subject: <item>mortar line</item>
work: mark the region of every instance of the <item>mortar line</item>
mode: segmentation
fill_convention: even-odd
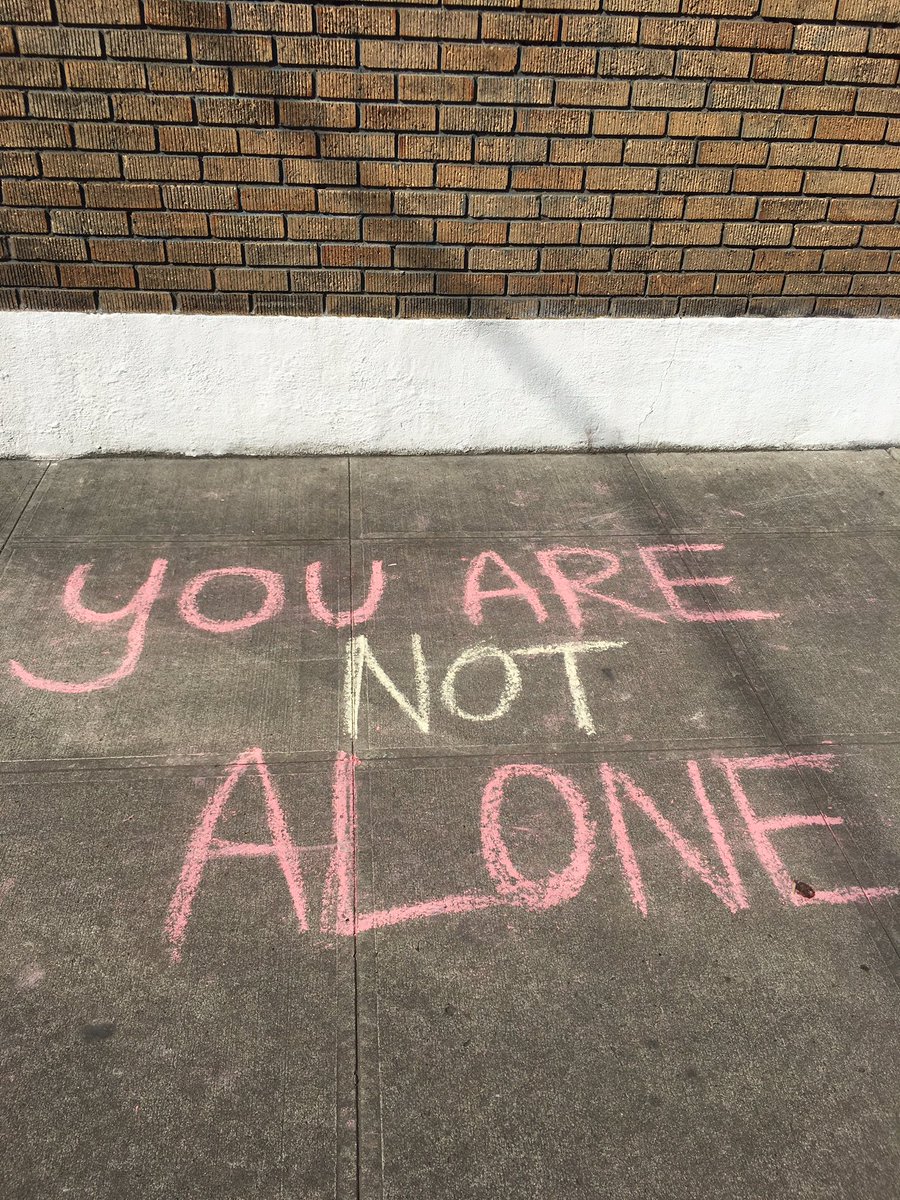
[[[39,487],[43,482],[52,464],[51,462],[47,461],[37,480],[35,481],[7,533],[0,544],[0,554],[4,551],[12,538]]]
[[[357,915],[359,910],[358,897],[358,830],[359,820],[355,769],[356,731],[352,722],[349,730],[351,763],[349,803],[351,807],[352,850],[351,859],[353,890],[352,966],[353,970],[354,1076],[354,1127],[356,1200],[361,1198],[361,1152],[360,1053],[360,1008]],[[347,537],[350,623],[349,628],[349,678],[344,685],[353,688],[356,676],[354,659],[355,633],[354,614],[353,533],[352,458],[349,454],[346,459],[347,469]]]

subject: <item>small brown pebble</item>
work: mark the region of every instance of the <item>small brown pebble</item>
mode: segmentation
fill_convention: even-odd
[[[794,890],[806,899],[811,899],[816,895],[815,890],[812,886],[805,882],[800,880],[794,880]]]

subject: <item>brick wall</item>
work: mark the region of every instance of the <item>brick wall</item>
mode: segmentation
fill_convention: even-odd
[[[900,0],[519,0],[310,4],[234,0],[0,0],[0,171],[3,177],[0,306],[44,309],[482,317],[621,315],[900,315],[900,87]]]

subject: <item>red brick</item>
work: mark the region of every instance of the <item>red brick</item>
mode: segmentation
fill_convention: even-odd
[[[430,242],[434,240],[435,227],[433,221],[409,220],[398,218],[370,217],[363,220],[363,238],[368,241],[395,243],[402,242]],[[446,240],[440,237],[439,241]]]
[[[28,27],[22,26],[17,31],[19,50],[22,55],[41,55],[61,57],[98,57],[103,53],[99,31],[82,29]],[[11,29],[2,31],[4,34],[2,54],[14,54],[14,46]]]
[[[481,36],[488,41],[535,42],[554,42],[557,38],[559,27],[559,17],[552,15],[539,15],[516,13],[485,12],[482,16],[482,25]],[[580,41],[567,28],[565,36],[567,41]],[[476,36],[472,33],[465,35],[471,37]]]
[[[140,266],[136,269],[140,287],[148,289],[175,290],[210,290],[212,286],[212,274],[210,270],[200,267],[176,265],[167,265],[163,266]]]
[[[487,217],[499,219],[508,218],[522,219],[539,217],[541,196],[522,194],[473,193],[469,196],[468,215],[474,217]]]
[[[6,180],[3,184],[3,204],[13,205],[45,207],[81,207],[81,197],[78,185],[72,182],[35,180]]]
[[[641,20],[640,39],[642,44],[652,46],[669,46],[678,48],[714,46],[716,38],[716,22],[712,20],[700,20],[680,18],[646,17]]]
[[[341,267],[360,268],[391,265],[391,247],[387,245],[367,245],[340,243],[321,246],[321,264],[326,267]]]
[[[805,191],[811,194],[854,195],[866,195],[871,192],[874,179],[872,171],[810,171],[806,173]]]
[[[791,46],[794,35],[795,26],[786,22],[753,22],[734,20],[724,20],[719,22],[718,40],[720,46],[733,49],[751,50],[755,49],[768,50],[786,49]]]
[[[14,236],[9,239],[10,252],[14,258],[24,260],[47,260],[56,262],[84,260],[88,257],[85,241],[81,238],[52,236],[43,237],[37,236]]]
[[[64,263],[59,265],[60,285],[64,288],[94,288],[98,287],[129,288],[134,287],[135,275],[133,267],[123,264],[97,264],[93,263],[73,264]]]
[[[249,212],[305,212],[312,211],[316,208],[315,194],[311,188],[285,186],[281,187],[263,187],[241,186],[240,191],[240,201],[242,209]],[[210,207],[226,207],[214,205]]]
[[[397,28],[397,14],[394,10],[371,7],[359,7],[347,4],[339,7],[320,7],[316,9],[316,29],[321,34],[351,36],[357,35],[372,36],[389,36],[395,33]]]
[[[287,2],[271,3],[260,0],[250,0],[250,2],[234,2],[230,5],[232,29],[261,32],[287,32],[306,33],[312,31],[312,6],[305,3],[298,3],[294,0]]]
[[[468,40],[472,41],[478,39],[478,13],[437,9],[420,10],[401,10],[399,17],[399,29],[401,37],[410,38]],[[481,36],[488,40],[496,40],[486,25]],[[489,18],[492,14],[485,14],[485,19]]]
[[[254,98],[215,96],[217,97],[197,97],[195,101],[198,122],[206,124],[268,126],[276,124],[274,100]]]
[[[292,289],[299,292],[348,292],[359,291],[361,287],[361,273],[357,270],[322,269],[324,270],[295,270],[290,273]]]
[[[363,129],[383,130],[434,131],[437,126],[437,110],[433,106],[419,105],[404,105],[396,104],[371,104],[362,106],[360,110],[360,124]],[[344,116],[346,121],[345,128],[352,128],[355,124],[356,107],[352,105],[341,105],[340,108],[349,110]],[[453,108],[447,112],[471,111],[464,109],[460,110]]]
[[[621,48],[617,49],[601,49],[598,58],[598,71],[599,75],[618,76],[664,76],[673,74],[675,62],[675,53],[669,50],[655,50]]]
[[[468,101],[473,99],[475,94],[475,82],[469,78],[456,78],[437,75],[399,75],[397,82],[398,98],[403,101]],[[392,93],[388,91],[383,94],[389,98]]]
[[[476,140],[475,156],[478,161],[500,163],[525,162],[545,162],[548,156],[549,144],[546,138],[523,135],[512,137],[483,137]]]
[[[209,266],[216,265],[240,264],[242,260],[242,243],[235,241],[226,241],[210,239],[202,240],[181,240],[169,242],[167,249],[167,255],[170,262],[180,264],[188,264]]]
[[[283,270],[262,268],[226,268],[215,270],[215,282],[217,287],[224,291],[288,291],[288,272]]]
[[[56,0],[57,17],[62,23],[80,25],[141,25],[141,12],[138,0]]]
[[[482,221],[461,221],[437,220],[437,238],[440,243],[475,245],[484,244],[504,244],[507,239],[507,226],[506,222]]]
[[[440,129],[450,132],[479,132],[510,133],[517,115],[513,108],[505,108],[447,105],[439,109]],[[573,128],[571,122],[567,123],[566,119],[569,114],[562,112],[548,113],[544,110],[519,110],[519,128],[522,134],[546,132],[542,126],[546,117],[557,118],[558,132],[587,132],[590,116],[585,112],[585,129]],[[419,105],[414,107],[420,112],[430,115],[434,110]]]
[[[477,166],[458,164],[437,164],[437,187],[492,190],[505,190],[509,184],[510,172],[508,167],[477,165]]]
[[[555,47],[537,46],[525,46],[521,49],[520,70],[526,73],[561,75],[587,75],[593,73],[598,54],[593,49],[579,48],[568,46]]]
[[[222,2],[205,2],[205,0],[145,0],[145,17],[147,24],[182,29],[226,29],[228,21],[226,4]],[[104,8],[107,0],[96,0]]]
[[[453,72],[482,73],[502,73],[515,71],[518,63],[519,52],[517,47],[500,44],[458,44],[450,43],[442,46],[441,59],[441,66],[444,71]],[[434,64],[427,63],[409,64],[413,66],[436,66],[436,48]]]
[[[317,246],[305,243],[284,243],[268,241],[255,243],[243,243],[247,265],[254,266],[315,266],[318,259]],[[239,251],[242,244],[235,243]]]
[[[120,174],[119,160],[115,154],[83,151],[53,152],[44,151],[41,155],[44,176],[51,178],[78,179],[106,179],[117,178]]]
[[[416,42],[362,41],[360,45],[360,62],[363,67],[396,70],[436,70],[438,66],[438,48],[435,44]],[[469,69],[450,66],[445,60],[443,68],[448,70]],[[466,49],[477,49],[477,47],[462,47]],[[454,48],[448,45],[444,51]]]
[[[145,240],[137,238],[124,238],[122,239],[92,239],[90,243],[91,258],[95,261],[104,262],[132,263],[163,262],[165,258],[165,247],[162,241]]]
[[[278,68],[244,67],[231,69],[230,74],[236,93],[264,96],[271,96],[292,98],[313,96],[313,85],[312,74],[307,71],[279,67]],[[227,87],[208,90],[228,91]],[[226,79],[229,73],[225,71]]]
[[[803,182],[803,171],[784,169],[737,169],[734,175],[734,190],[738,192],[769,193],[785,193],[800,192]]]

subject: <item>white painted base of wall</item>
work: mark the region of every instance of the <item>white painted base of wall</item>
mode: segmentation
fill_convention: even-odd
[[[116,315],[0,313],[0,456],[58,457],[135,451],[186,454],[486,451],[490,450],[869,446],[900,443],[900,321],[811,319],[400,320],[231,316]]]

